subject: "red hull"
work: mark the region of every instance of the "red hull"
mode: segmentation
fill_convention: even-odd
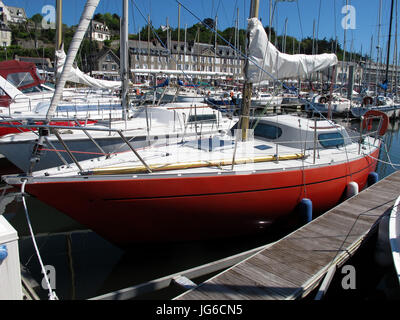
[[[35,131],[38,129],[34,128],[29,129],[25,128],[16,128],[10,127],[0,126],[0,137],[10,134],[12,134],[30,131],[34,130]],[[73,121],[52,121],[48,124],[56,126],[69,126],[73,127],[77,124]],[[88,121],[80,121],[78,122],[82,125],[88,124],[92,124],[98,122],[95,120],[92,120]],[[37,121],[36,120],[35,125],[43,125],[43,121]],[[19,125],[22,123],[20,122],[15,122],[15,121],[10,123],[10,124],[15,125]]]
[[[112,177],[98,177],[94,180],[85,180],[80,178],[76,181],[48,182],[38,182],[26,185],[26,191],[61,211],[116,244],[124,246],[137,242],[180,241],[205,239],[253,233],[277,219],[285,216],[292,212],[304,196],[312,200],[314,212],[323,212],[335,206],[340,200],[350,180],[357,182],[361,191],[366,184],[368,174],[376,169],[376,161],[369,157],[365,157],[352,162],[310,169],[260,173],[249,175],[224,175],[197,177],[150,178],[123,178],[116,180]],[[377,159],[379,149],[371,155]]]

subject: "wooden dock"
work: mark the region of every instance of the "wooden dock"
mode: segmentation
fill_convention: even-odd
[[[257,253],[175,298],[177,300],[224,300],[228,299],[251,300],[270,300],[299,299],[306,296],[322,282],[321,288],[325,284],[329,282],[336,269],[344,264],[377,226],[383,214],[389,213],[400,193],[400,171],[397,171],[351,198],[345,201],[301,228],[283,238],[269,247]]]

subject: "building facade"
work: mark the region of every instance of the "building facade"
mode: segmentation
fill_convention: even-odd
[[[12,41],[12,33],[11,29],[5,24],[6,23],[0,22],[0,46],[5,47],[10,46]]]
[[[93,40],[96,41],[103,42],[106,40],[110,40],[111,38],[111,34],[109,28],[104,24],[100,22],[93,20],[92,20],[90,25],[89,26],[89,32],[88,36]]]
[[[172,70],[183,71],[189,74],[197,72],[203,73],[209,76],[213,74],[225,77],[232,77],[240,75],[242,76],[242,72],[244,64],[244,59],[238,56],[233,49],[227,46],[216,46],[209,44],[191,42],[186,44],[182,42],[170,41],[170,48],[166,48],[157,41],[147,42],[148,41],[129,40],[130,64],[132,72],[147,70]]]
[[[384,64],[376,63],[371,61],[367,61],[360,64],[360,66],[364,71],[364,77],[363,82],[371,87],[377,84],[382,84],[386,77],[386,65]],[[393,65],[389,65],[388,72],[388,85],[389,89],[399,84],[400,76],[400,67],[395,66]]]
[[[97,55],[93,56],[91,60],[93,61],[92,70],[92,74],[97,78],[109,80],[116,80],[120,79],[120,60],[118,56],[109,48],[103,48]],[[86,72],[90,72],[90,66],[87,66],[84,71]]]
[[[10,6],[6,6],[3,2],[4,1],[0,1],[0,15],[3,22],[7,24],[8,23],[24,23],[28,20],[27,19],[26,13],[24,8]]]

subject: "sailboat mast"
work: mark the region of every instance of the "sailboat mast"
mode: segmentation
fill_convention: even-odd
[[[214,72],[216,72],[216,64],[217,48],[217,40],[218,24],[218,17],[216,14],[215,19],[215,23],[214,27],[215,29],[214,48]]]
[[[392,0],[391,3],[391,9],[389,27],[389,33],[388,44],[387,57],[386,66],[385,81],[386,85],[385,90],[385,95],[386,97],[388,82],[388,75],[390,54],[391,36],[392,28],[393,10],[394,4],[394,0]]]
[[[379,3],[378,23],[378,36],[376,50],[377,48],[377,54],[376,73],[376,86],[375,90],[377,96],[378,94],[378,86],[379,70],[380,64],[379,66],[380,60],[380,36],[381,18],[381,14],[382,0],[380,0]]]
[[[62,45],[62,0],[57,0],[56,3],[56,40],[55,49],[56,51],[61,49]],[[57,78],[57,58],[56,56],[56,61],[55,65],[56,65],[54,73],[54,77],[57,84]]]
[[[367,86],[368,92],[370,89],[371,78],[372,68],[372,54],[373,38],[373,34],[371,37],[370,51],[369,58],[369,67],[368,78],[367,82],[368,80]]]
[[[179,2],[178,7],[178,22],[177,39],[177,47],[178,59],[176,60],[180,61],[180,29],[181,13],[181,5]],[[176,69],[178,69],[177,67]]]
[[[128,0],[123,0],[123,8],[121,26],[120,52],[121,65],[120,70],[121,81],[122,81],[121,95],[122,111],[123,119],[127,120],[127,112],[129,103],[128,102],[128,87],[129,83],[128,62]]]
[[[56,50],[60,50],[61,49],[62,41],[62,0],[57,0],[56,3]]]
[[[247,141],[247,131],[249,127],[249,120],[251,101],[252,88],[252,84],[245,79],[243,90],[242,106],[241,119],[242,141]],[[259,0],[252,0],[251,5],[250,18],[257,18],[259,9]],[[246,78],[248,66],[249,68],[249,60],[247,59],[245,64],[245,68],[244,73]],[[247,46],[250,44],[247,42]]]
[[[346,52],[346,47],[347,43],[346,34],[347,28],[344,28],[344,34],[343,49],[342,66],[342,71],[341,88],[340,93],[343,94],[343,90],[344,86],[345,78],[347,74],[347,72],[345,72],[345,68]],[[348,0],[346,0],[346,7],[348,7]]]
[[[284,35],[283,47],[282,49],[283,53],[286,53],[286,48],[287,34],[287,30],[288,18],[285,19]]]

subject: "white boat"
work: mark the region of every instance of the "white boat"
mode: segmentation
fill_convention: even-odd
[[[157,107],[139,107],[132,110],[129,120],[109,121],[107,114],[104,121],[99,121],[92,125],[104,129],[100,131],[90,132],[91,137],[96,140],[98,146],[88,137],[86,133],[80,130],[67,129],[59,130],[60,135],[76,159],[80,161],[96,157],[100,155],[115,152],[124,152],[129,149],[118,133],[106,129],[120,130],[134,148],[142,148],[151,144],[166,142],[172,143],[185,136],[189,136],[215,133],[219,131],[227,131],[235,122],[223,116],[219,111],[212,109],[206,104],[172,103]],[[32,152],[37,139],[37,133],[30,131],[21,133],[9,134],[0,138],[0,153],[15,165],[25,172],[29,171]],[[68,155],[60,142],[54,134],[50,134],[42,147],[43,154],[40,161],[35,166],[35,171],[58,166],[74,161]],[[26,123],[33,120],[26,117],[22,122]],[[97,113],[96,109],[91,111]]]
[[[388,97],[382,96],[378,96],[374,98],[370,96],[366,96],[362,98],[361,104],[356,105],[351,107],[351,112],[354,117],[359,118],[365,115],[368,111],[373,110],[384,112],[389,118],[399,116],[400,109],[400,105],[396,105],[392,99]]]
[[[163,94],[162,90],[158,89],[157,92],[157,100],[161,98],[161,102],[165,103],[168,102],[186,102],[190,103],[197,102],[204,102],[204,92],[200,92],[200,90],[198,90],[191,88],[179,87],[179,91],[178,88],[167,88],[165,92]]]
[[[274,95],[270,93],[257,91],[251,98],[251,107],[255,107],[277,106],[282,104],[283,97],[279,95]],[[240,106],[242,102],[242,93],[238,92],[236,96],[233,98],[237,98],[234,100],[236,104]]]
[[[305,111],[308,112],[315,112],[315,113],[319,112],[324,114],[328,113],[330,108],[332,114],[341,115],[347,115],[350,111],[351,103],[349,99],[341,97],[340,95],[334,94],[332,96],[328,95],[319,95],[321,94],[313,96],[311,103],[305,104]]]
[[[395,269],[399,286],[400,286],[400,207],[399,209],[400,203],[400,195],[396,201],[391,212],[389,219],[389,238],[390,246],[392,254],[393,262]]]

